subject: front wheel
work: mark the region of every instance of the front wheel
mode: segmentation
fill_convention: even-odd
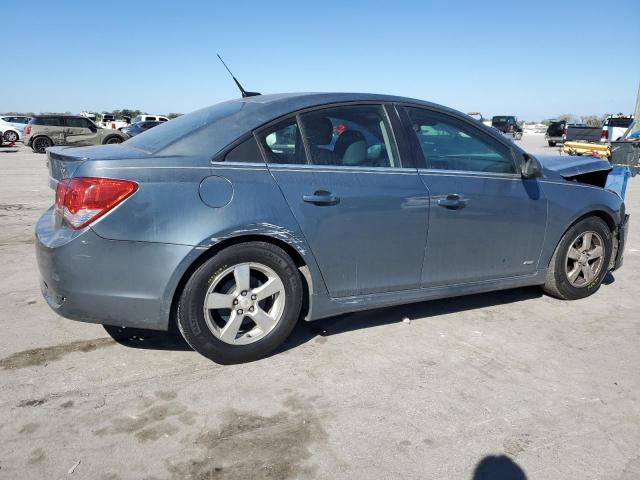
[[[550,147],[554,147],[556,146],[556,142],[554,141],[548,141],[548,146]]]
[[[568,300],[584,298],[593,294],[600,288],[602,281],[607,273],[611,258],[613,239],[612,233],[607,224],[601,219],[597,217],[587,217],[574,225],[566,232],[558,245],[550,263],[545,284],[543,288],[546,293],[558,298]]]
[[[217,363],[232,364],[256,360],[265,356],[281,345],[291,332],[300,315],[303,295],[301,278],[294,262],[281,248],[266,242],[247,242],[229,247],[208,260],[195,271],[186,283],[178,304],[177,321],[180,330],[188,344],[198,352]]]

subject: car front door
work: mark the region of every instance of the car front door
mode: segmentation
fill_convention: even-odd
[[[402,116],[419,162],[423,162],[419,174],[430,194],[431,204],[428,235],[422,279],[423,287],[458,284],[535,274],[546,228],[547,202],[536,179],[523,179],[512,149],[506,144],[469,122],[445,113],[417,107],[405,107]]]
[[[415,167],[401,163],[387,111],[383,106],[370,104],[340,106],[317,109],[285,119],[259,133],[259,138],[271,172],[281,189],[319,265],[330,296],[335,298],[408,289],[419,288],[427,232],[428,196]]]
[[[77,146],[81,146],[99,144],[98,133],[97,127],[87,119],[78,117],[65,117],[65,126],[66,144]]]

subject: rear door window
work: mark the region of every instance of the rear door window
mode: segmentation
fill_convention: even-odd
[[[302,131],[311,157],[309,162],[315,165],[329,165],[359,167],[401,167],[392,132],[385,112],[382,105],[348,105],[311,111],[300,115]]]

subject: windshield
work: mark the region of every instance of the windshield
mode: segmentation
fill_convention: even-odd
[[[175,119],[161,124],[138,135],[127,141],[128,145],[153,154],[171,145],[186,136],[197,131],[208,131],[209,127],[224,119],[238,112],[243,106],[243,102],[233,101],[228,101],[181,116]],[[193,142],[186,142],[189,148],[182,153],[201,153],[191,151]],[[208,134],[200,139],[205,141],[202,146],[203,153]],[[212,154],[217,152],[209,152]]]

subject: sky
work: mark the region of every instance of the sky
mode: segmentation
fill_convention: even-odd
[[[0,111],[51,112],[109,111],[122,108],[139,109],[152,113],[187,112],[240,95],[215,55],[219,52],[246,89],[266,93],[305,91],[336,91],[384,93],[424,99],[464,111],[480,111],[484,116],[515,115],[524,120],[543,120],[567,113],[582,115],[633,112],[640,79],[640,0],[584,1],[513,0],[509,1],[351,1],[345,0],[252,2],[242,0],[224,1],[107,0],[83,2],[68,0],[11,1],[11,16],[3,9],[3,61],[0,65]]]

